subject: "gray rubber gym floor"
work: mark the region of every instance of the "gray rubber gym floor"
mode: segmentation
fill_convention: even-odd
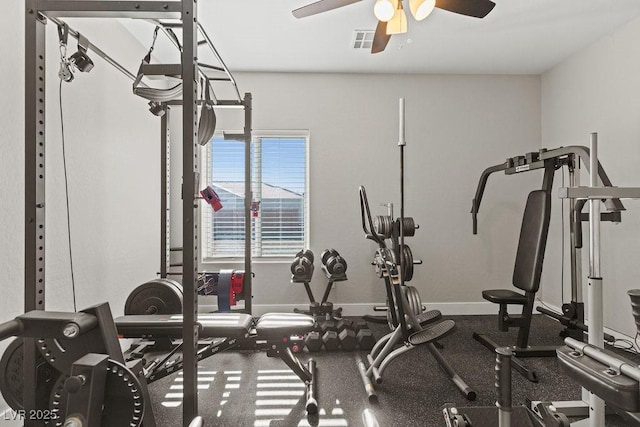
[[[384,384],[377,386],[379,400],[377,404],[368,403],[356,365],[354,352],[337,351],[299,354],[303,362],[312,356],[317,362],[318,375],[319,417],[307,418],[304,409],[304,388],[301,381],[278,359],[267,357],[265,353],[242,351],[229,351],[202,361],[199,365],[199,411],[208,426],[364,426],[363,414],[373,415],[380,426],[445,426],[441,409],[448,404],[459,406],[492,406],[495,401],[494,378],[494,355],[471,337],[473,332],[486,332],[500,343],[509,344],[515,342],[515,330],[508,333],[498,333],[496,316],[455,316],[457,331],[440,342],[444,347],[441,353],[476,392],[478,397],[474,402],[467,401],[440,368],[427,350],[420,347],[402,356],[390,365],[384,374]],[[564,374],[555,358],[526,358],[527,364],[538,371],[540,382],[532,383],[513,371],[513,404],[524,404],[527,398],[535,400],[575,400],[580,398],[580,387]],[[178,373],[152,384],[150,388],[154,412],[160,426],[180,426],[182,418],[181,394],[182,374]],[[535,315],[530,340],[531,345],[561,345],[563,340],[557,335],[561,328],[558,323],[541,315]],[[377,338],[388,332],[386,326],[371,323],[370,327]],[[623,421],[614,416],[607,416],[607,426],[625,426]],[[629,353],[623,353],[634,360],[640,360]]]

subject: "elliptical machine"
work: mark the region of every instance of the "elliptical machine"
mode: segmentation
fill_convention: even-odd
[[[378,401],[374,385],[382,383],[384,370],[399,356],[421,345],[425,345],[431,354],[466,398],[474,401],[477,395],[451,367],[436,347],[435,341],[453,333],[456,324],[451,320],[438,321],[442,315],[436,310],[422,312],[421,303],[416,289],[406,286],[407,277],[412,276],[414,260],[404,241],[406,236],[412,235],[416,228],[414,223],[406,218],[404,212],[404,148],[406,144],[404,137],[404,98],[400,98],[400,135],[398,144],[400,148],[400,218],[389,218],[375,225],[371,215],[365,188],[361,186],[359,191],[362,225],[366,238],[375,241],[378,246],[374,259],[377,275],[385,280],[389,321],[392,331],[377,341],[365,361],[358,355],[356,359],[363,383],[370,402]],[[390,241],[390,246],[386,244],[387,237]]]

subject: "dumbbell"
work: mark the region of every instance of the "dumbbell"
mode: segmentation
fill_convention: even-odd
[[[328,331],[333,331],[337,333],[339,332],[338,327],[336,322],[332,320],[328,320],[321,322],[320,327],[322,335],[323,334]]]
[[[323,342],[319,331],[312,331],[307,333],[304,340],[305,344],[309,352],[319,352],[322,348]]]
[[[351,329],[353,330],[354,323],[351,319],[342,318],[336,323],[336,327],[339,334],[340,333],[346,329]]]
[[[342,349],[348,351],[355,351],[358,345],[358,341],[354,330],[350,328],[345,328],[338,334],[339,342],[340,340],[340,345]]]
[[[297,252],[295,257],[291,264],[290,269],[293,276],[294,280],[309,280],[313,272],[313,268],[314,256],[312,251],[308,249]]]
[[[360,330],[365,329],[369,329],[369,327],[365,320],[360,319],[353,322],[352,327],[356,333],[357,334]]]
[[[339,348],[340,342],[338,334],[335,330],[327,330],[322,336],[322,341],[326,350],[330,351],[332,350],[336,350]]]
[[[359,330],[356,334],[356,339],[358,346],[360,350],[371,350],[375,344],[376,341],[370,329],[364,328]]]
[[[325,267],[328,273],[332,275],[342,275],[346,273],[347,268],[347,264],[345,259],[334,249],[325,249],[321,254],[322,263]]]

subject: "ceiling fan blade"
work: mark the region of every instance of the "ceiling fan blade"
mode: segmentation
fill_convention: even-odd
[[[452,12],[468,16],[480,18],[484,18],[487,14],[491,12],[495,5],[494,1],[486,0],[436,0],[436,7]]]
[[[378,22],[372,43],[371,54],[379,53],[384,51],[391,37],[392,36],[386,33],[387,22],[379,21]]]
[[[299,8],[292,11],[293,15],[297,18],[301,18],[317,14],[352,4],[363,0],[320,0],[313,3],[304,6]]]

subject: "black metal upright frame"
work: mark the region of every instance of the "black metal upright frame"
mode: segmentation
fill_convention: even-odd
[[[184,303],[183,348],[184,362],[183,423],[187,426],[198,413],[197,392],[197,352],[198,330],[195,323],[197,316],[197,299],[196,284],[198,261],[198,215],[196,195],[199,183],[197,133],[197,106],[202,101],[198,99],[198,77],[202,74],[197,62],[198,32],[204,37],[206,43],[222,61],[197,19],[196,0],[166,0],[162,1],[110,0],[104,1],[82,0],[25,0],[25,253],[24,311],[45,310],[45,116],[46,25],[49,20],[59,25],[61,18],[132,18],[156,20],[181,20],[183,35],[181,59],[183,98],[179,103],[182,107],[184,192],[183,197],[183,272]],[[36,388],[35,365],[37,351],[33,339],[26,339],[25,343],[24,366],[24,401],[25,413],[35,410]],[[161,272],[166,275],[166,266],[162,269],[168,255],[168,151],[163,151],[162,166],[162,178],[163,182]],[[244,108],[245,114],[244,138],[248,145],[251,139],[251,94],[245,94],[245,99],[241,99],[233,78],[223,64],[222,71],[226,72],[238,95],[238,101],[217,101],[214,107]],[[245,265],[248,281],[245,285],[249,313],[251,308],[251,262],[249,250]],[[93,45],[93,51],[130,78],[132,74]],[[168,110],[162,122],[162,142],[165,150],[168,143]],[[25,426],[43,426],[43,421],[26,419]],[[251,199],[247,196],[246,209],[249,219]]]

